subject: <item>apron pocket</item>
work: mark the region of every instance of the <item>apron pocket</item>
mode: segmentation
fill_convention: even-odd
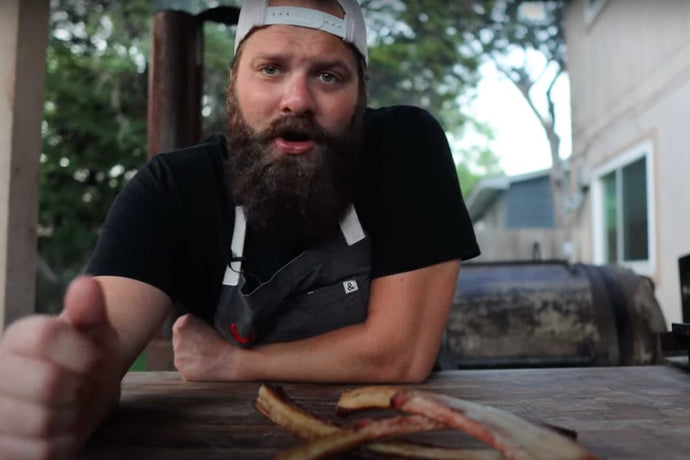
[[[317,335],[349,325],[363,322],[367,316],[369,296],[369,282],[368,275],[361,275],[339,281],[333,284],[307,291],[301,294],[288,297],[267,321],[262,331],[262,342],[267,343],[297,340]]]

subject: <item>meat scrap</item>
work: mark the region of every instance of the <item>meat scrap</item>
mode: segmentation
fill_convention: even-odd
[[[336,407],[336,413],[341,416],[346,416],[354,412],[359,411],[373,409],[382,409],[391,408],[391,399],[402,387],[379,385],[381,386],[371,386],[353,389],[342,393]]]
[[[262,384],[259,388],[258,394],[255,403],[256,408],[263,414],[275,423],[283,428],[304,439],[313,439],[340,432],[342,430],[333,424],[319,418],[300,407],[286,395],[280,387],[266,385]]]
[[[371,422],[356,430],[344,429],[337,433],[316,439],[276,456],[276,460],[293,460],[320,459],[330,455],[350,450],[363,444],[388,437],[430,431],[443,428],[444,427],[433,420],[423,416],[398,416]]]
[[[257,400],[257,408],[281,426],[311,441],[281,455],[280,459],[308,459],[319,458],[345,451],[364,444],[370,448],[377,446],[397,446],[403,450],[386,452],[407,456],[420,454],[426,458],[454,458],[493,459],[502,458],[517,459],[597,459],[594,455],[575,442],[546,427],[535,425],[505,411],[459,399],[433,393],[393,387],[367,387],[343,393],[337,408],[339,415],[369,408],[391,408],[413,414],[366,422],[355,429],[344,429],[317,419],[306,411],[280,397],[277,392],[268,387],[261,386]],[[431,457],[425,455],[425,448],[411,444],[369,443],[390,437],[440,429],[457,429],[467,433],[499,451],[446,449],[433,448],[428,450],[437,453],[450,452],[458,457]],[[375,450],[381,454],[386,450]]]
[[[508,412],[460,399],[433,393],[406,389],[402,388],[391,395],[391,387],[374,387],[361,388],[347,392],[342,395],[338,404],[338,413],[347,413],[359,409],[391,407],[406,412],[425,416],[442,423],[447,427],[463,431],[496,449],[511,459],[596,459],[593,454],[580,445],[557,432],[564,429],[546,427],[531,423]],[[384,401],[390,397],[387,407]]]
[[[323,439],[326,444],[336,444],[341,447],[339,451],[347,450],[367,442],[367,436],[372,436],[376,430],[383,435],[381,430],[389,427],[369,427],[368,431],[356,436],[352,436],[353,430],[345,430],[327,421],[322,420],[300,407],[285,394],[281,388],[264,384],[260,386],[255,404],[258,410],[276,424],[304,439]],[[413,443],[395,442],[372,442],[363,446],[366,450],[380,454],[403,456],[413,458],[456,460],[498,460],[504,457],[497,452],[489,449],[458,449],[421,446]],[[331,447],[318,446],[310,451],[314,456],[317,451],[323,456],[335,453]],[[416,425],[422,431],[428,431],[434,429],[439,429],[440,425],[436,422]],[[296,458],[319,458],[306,456],[306,452],[298,451]],[[331,436],[337,437],[344,435],[344,439],[331,440]],[[403,434],[396,431],[396,435]]]
[[[388,386],[368,386],[347,391],[342,393],[336,407],[336,413],[341,416],[347,416],[355,412],[373,409],[385,409],[392,408],[392,399],[394,395],[402,390],[402,387]],[[540,422],[532,422],[549,429],[574,441],[577,441],[577,433],[573,430],[551,424]]]

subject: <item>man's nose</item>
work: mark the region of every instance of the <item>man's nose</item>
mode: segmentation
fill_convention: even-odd
[[[305,75],[295,74],[287,81],[280,108],[283,114],[291,114],[297,116],[313,112],[314,108],[314,101],[307,77]]]

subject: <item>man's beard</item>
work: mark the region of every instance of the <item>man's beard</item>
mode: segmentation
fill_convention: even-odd
[[[249,229],[273,233],[279,238],[296,242],[312,242],[326,237],[343,217],[354,195],[354,176],[359,157],[363,107],[358,107],[348,128],[343,136],[331,136],[309,116],[285,116],[276,120],[260,132],[255,132],[245,121],[239,109],[235,91],[232,84],[228,91],[227,105],[228,127],[229,172],[232,195],[236,205],[243,205]],[[306,134],[315,146],[306,153],[294,155],[280,153],[275,150],[274,141],[288,133]]]

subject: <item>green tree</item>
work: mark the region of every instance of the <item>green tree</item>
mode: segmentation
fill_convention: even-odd
[[[439,117],[447,131],[454,132],[463,126],[468,120],[459,97],[475,87],[477,82],[478,57],[466,46],[465,36],[461,33],[453,16],[464,12],[456,2],[410,0],[403,2],[370,0],[362,2],[367,11],[371,33],[370,66],[370,85],[371,101],[373,105],[410,104],[426,108]]]
[[[482,56],[474,45],[474,35],[465,32],[470,26],[475,27],[478,22],[470,2],[448,2],[440,0],[412,0],[400,1],[378,0],[366,0],[361,2],[365,9],[371,35],[369,87],[372,105],[410,104],[426,108],[437,116],[450,138],[461,138],[470,130],[480,141],[479,145],[463,148],[451,144],[456,159],[458,175],[465,197],[469,196],[479,180],[488,175],[499,175],[503,173],[499,165],[499,159],[491,149],[490,142],[493,138],[491,127],[476,120],[466,112],[468,103],[474,95],[479,76],[478,69]]]
[[[485,177],[492,177],[505,175],[500,165],[500,160],[490,147],[491,142],[494,138],[493,132],[489,126],[485,124],[479,123],[473,121],[464,128],[471,128],[475,133],[479,133],[483,142],[466,147],[454,149],[456,158],[456,169],[462,189],[463,195],[466,199],[470,196],[478,183]]]
[[[499,0],[485,1],[473,0],[467,34],[473,37],[473,45],[482,59],[490,61],[518,90],[540,123],[549,142],[552,163],[551,180],[554,196],[554,216],[557,227],[568,228],[572,225],[573,212],[583,203],[580,195],[571,196],[563,161],[559,155],[561,140],[556,130],[556,113],[553,93],[554,85],[565,71],[566,49],[563,21],[565,2],[561,0],[543,1],[539,2],[522,0]],[[545,89],[541,90],[539,84],[547,78]],[[545,109],[541,106],[540,101],[545,101]]]
[[[59,295],[66,282],[82,270],[96,241],[98,230],[112,201],[124,184],[146,160],[146,114],[147,86],[146,61],[151,14],[148,0],[117,1],[53,0],[51,4],[50,24],[51,33],[47,56],[47,74],[40,184],[38,310],[53,311],[59,308]]]

